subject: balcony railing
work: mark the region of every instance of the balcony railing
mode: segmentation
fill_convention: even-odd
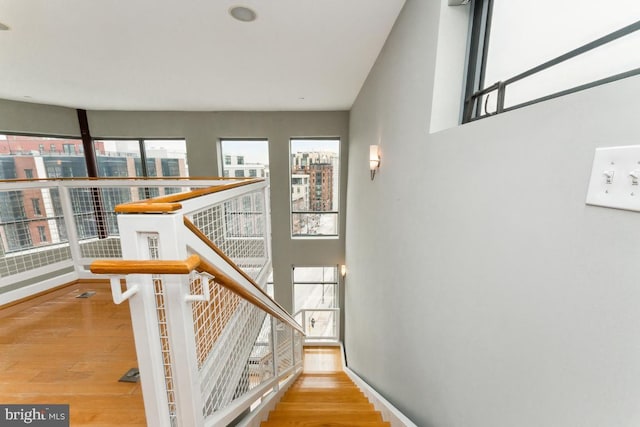
[[[188,181],[183,179],[161,180],[115,179],[104,180],[72,179],[55,180],[13,180],[0,182],[0,288],[0,304],[73,280],[93,277],[87,268],[94,259],[121,258],[119,231],[114,207],[118,204],[207,187],[229,181],[210,180]]]
[[[119,205],[117,209],[123,260],[106,259],[91,263],[91,272],[110,275],[114,302],[129,300],[148,425],[159,426],[225,426],[242,417],[244,421],[256,415],[269,399],[273,398],[283,382],[291,379],[301,371],[304,330],[283,308],[268,296],[264,289],[271,267],[270,239],[267,184],[261,180],[246,180],[145,201]],[[122,280],[126,280],[126,288],[122,289]]]

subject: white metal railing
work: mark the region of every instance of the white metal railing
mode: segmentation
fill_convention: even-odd
[[[39,288],[28,290],[30,286],[40,283],[42,276],[53,276],[65,271],[70,273],[60,284],[79,278],[87,278],[92,276],[87,267],[95,259],[111,258],[116,259],[121,257],[119,233],[114,207],[118,204],[215,185],[224,181],[212,180],[207,181],[118,179],[110,180],[69,179],[65,180],[6,181],[0,182],[0,296],[0,304],[46,289]]]
[[[162,199],[157,206],[147,203],[120,206],[118,218],[123,261],[94,261],[90,271],[111,275],[114,301],[129,300],[148,426],[225,426],[241,416],[251,417],[250,409],[258,402],[274,395],[283,379],[300,373],[302,366],[303,329],[286,311],[268,296],[264,289],[271,268],[270,237],[268,210],[268,187],[264,181],[253,181],[244,185],[230,186],[223,191],[198,190],[186,198]],[[126,278],[126,291],[120,287],[122,278]]]

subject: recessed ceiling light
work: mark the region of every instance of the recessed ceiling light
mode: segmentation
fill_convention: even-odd
[[[237,20],[244,22],[251,22],[255,20],[257,16],[255,11],[247,7],[241,6],[233,6],[229,11],[230,15]]]
[[[8,26],[0,22],[0,31],[5,31],[11,29]]]

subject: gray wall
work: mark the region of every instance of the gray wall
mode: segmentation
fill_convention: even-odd
[[[187,139],[188,160],[191,176],[211,177],[220,175],[218,158],[219,140],[223,138],[267,138],[269,142],[271,185],[272,235],[275,298],[290,311],[292,306],[292,284],[291,265],[314,266],[344,264],[345,208],[347,179],[349,111],[328,112],[158,112],[89,111],[88,116],[91,133],[94,137],[182,137]],[[337,137],[341,139],[340,206],[340,239],[292,239],[290,231],[289,157],[289,139],[293,137]],[[19,132],[79,136],[76,110],[67,108],[0,100],[0,132]]]
[[[638,266],[640,255],[640,214],[584,205],[595,147],[640,144],[640,78],[635,77],[462,126],[429,133],[438,68],[436,48],[445,30],[439,23],[447,1],[408,0],[351,112],[346,257],[349,274],[346,279],[346,346],[348,365],[422,427],[640,426],[640,292]],[[382,166],[374,181],[368,179],[367,145],[380,141]],[[459,99],[460,91],[453,85],[449,94]]]
[[[332,112],[216,112],[210,113],[89,111],[88,116],[92,137],[185,137],[187,141],[189,171],[191,176],[220,176],[218,156],[219,140],[226,138],[267,138],[269,142],[273,258],[275,298],[288,310],[292,310],[292,284],[291,265],[306,266],[336,265],[344,263],[345,209],[347,178],[349,113],[344,111]],[[340,239],[292,239],[290,229],[289,139],[293,137],[339,137],[341,141],[340,202],[341,206]]]

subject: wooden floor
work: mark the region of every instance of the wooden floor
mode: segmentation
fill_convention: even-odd
[[[295,426],[314,427],[328,426],[335,427],[375,427],[390,426],[389,422],[383,422],[380,412],[376,411],[373,406],[343,371],[339,347],[326,347],[324,348],[305,348],[304,370],[300,377],[296,380],[270,414],[268,420],[262,423],[261,427],[291,427]]]
[[[70,404],[70,425],[99,427],[114,426],[146,426],[140,383],[123,383],[117,381],[126,371],[137,365],[128,306],[126,302],[120,305],[113,304],[108,285],[95,283],[73,285],[40,298],[0,309],[0,404]],[[95,295],[87,299],[74,298],[87,290],[97,291]]]
[[[117,382],[127,370],[137,365],[128,304],[115,305],[112,301],[108,284],[85,283],[73,285],[25,302],[0,308],[0,404],[70,404],[70,425],[75,427],[90,426],[97,427],[118,426],[137,427],[146,425],[140,384]],[[305,349],[304,371],[279,402],[267,421],[262,423],[263,427],[315,426],[352,427],[366,427],[389,426],[343,371],[339,347],[311,347]],[[97,293],[88,299],[74,298],[89,289]]]

